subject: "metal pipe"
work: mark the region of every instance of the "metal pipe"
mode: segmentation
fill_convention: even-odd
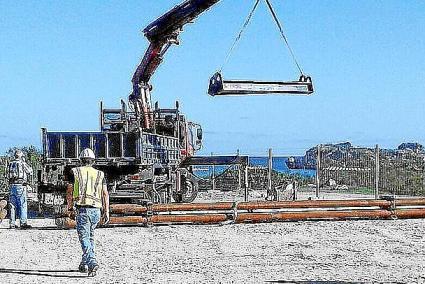
[[[106,225],[128,225],[147,224],[148,222],[153,224],[174,223],[181,223],[204,224],[214,224],[226,221],[228,219],[226,214],[205,214],[201,215],[155,215],[149,218],[140,216],[134,216],[112,217],[110,218],[110,222]],[[66,229],[71,229],[76,227],[76,221],[67,217],[62,218],[57,218],[55,222],[58,227]]]
[[[340,220],[344,220],[356,218],[367,219],[386,219],[391,217],[392,213],[387,210],[352,210],[348,211],[320,211],[298,212],[291,212],[269,213],[242,213],[237,215],[236,223],[248,223],[246,222],[255,223],[271,222],[282,221],[290,221],[313,220],[327,219]]]
[[[272,150],[273,149],[269,148],[268,153],[268,177],[267,194],[268,199],[272,193],[272,179],[273,163]]]
[[[389,201],[383,200],[371,200],[366,199],[362,200],[311,200],[289,201],[279,201],[273,202],[269,201],[247,202],[242,202],[237,205],[237,210],[272,209],[297,208],[327,208],[350,207],[373,207],[388,208],[392,205]]]
[[[425,209],[406,209],[404,210],[395,210],[395,216],[400,219],[404,219],[425,218]]]
[[[389,219],[395,217],[400,219],[419,218],[425,218],[425,209],[408,209],[391,211],[387,210],[378,209],[376,210],[343,210],[333,211],[329,210],[321,211],[291,212],[263,213],[241,213],[237,215],[235,223],[255,223],[292,221],[315,220],[338,220],[361,219]],[[152,217],[134,216],[111,217],[108,225],[134,225],[151,223],[154,224],[180,224],[184,223],[199,224],[217,224],[228,220],[228,215],[224,214],[202,214],[198,215],[153,215]],[[55,219],[57,227],[69,229],[75,228],[76,222],[69,217]]]
[[[163,212],[186,211],[202,211],[225,210],[230,210],[234,207],[232,202],[219,202],[217,203],[197,203],[165,204],[156,204],[152,206],[152,212]],[[110,206],[110,212],[113,214],[125,214],[130,213],[143,214],[148,211],[146,207],[138,205],[132,204],[114,204]]]
[[[408,199],[396,199],[395,201],[395,205],[398,206],[425,206],[425,198],[410,198]]]
[[[319,197],[320,187],[320,174],[321,160],[320,162],[321,156],[321,145],[320,143],[317,147],[316,165],[316,176],[315,174],[316,182],[316,189],[315,196],[318,200]]]
[[[128,225],[145,224],[147,223],[147,219],[146,217],[138,216],[125,216],[123,217],[110,217],[110,221],[109,221],[108,225]],[[64,218],[57,218],[55,221],[56,225],[60,228],[71,229],[76,227],[76,221],[72,219],[67,217],[62,217]]]
[[[147,212],[147,208],[143,206],[134,204],[111,204],[110,207],[110,212],[113,214],[125,214],[130,213],[143,214]]]
[[[227,220],[228,219],[226,214],[204,214],[202,215],[156,215],[152,216],[150,220],[153,224],[166,223],[185,223],[206,224],[210,224],[223,222]]]
[[[184,211],[200,211],[223,210],[231,210],[233,206],[233,202],[220,202],[216,203],[192,203],[170,204],[157,204],[152,206],[152,211],[155,212],[161,212]]]
[[[379,160],[380,162],[379,153],[379,148],[378,144],[376,144],[375,149],[375,199],[378,199],[379,197],[379,181],[380,169]]]
[[[287,201],[268,201],[242,202],[236,205],[238,210],[274,209],[297,208],[327,208],[350,207],[373,207],[388,208],[392,205],[390,201],[384,200],[361,199],[359,200],[309,200]],[[193,203],[171,204],[156,204],[152,206],[152,211],[155,212],[192,211],[202,211],[225,210],[232,210],[234,203],[232,202],[219,202],[217,203]],[[114,204],[110,206],[111,212],[116,214],[137,213],[142,214],[147,212],[147,208],[141,205],[129,204]],[[395,206],[425,206],[425,198],[414,198],[410,199],[400,199],[395,201]]]

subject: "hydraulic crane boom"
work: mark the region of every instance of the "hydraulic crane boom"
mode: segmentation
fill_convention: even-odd
[[[141,62],[138,66],[133,76],[132,81],[133,89],[129,99],[133,104],[137,115],[143,115],[144,128],[151,128],[152,118],[150,95],[151,87],[149,83],[150,79],[162,61],[164,55],[168,49],[173,44],[178,44],[178,36],[184,25],[190,23],[202,13],[221,0],[187,0],[181,4],[178,5],[162,16],[150,24],[143,30],[144,34],[150,42],[150,44]]]

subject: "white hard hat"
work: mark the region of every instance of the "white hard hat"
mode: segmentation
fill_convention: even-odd
[[[83,150],[80,154],[80,158],[83,159],[95,159],[95,156],[94,152],[89,148],[87,148]]]
[[[21,150],[17,149],[14,154],[15,157],[17,158],[21,158],[25,155],[24,154]]]

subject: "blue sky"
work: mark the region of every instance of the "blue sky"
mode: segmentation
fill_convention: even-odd
[[[425,144],[424,108],[425,104],[425,1],[376,0],[314,1],[276,0],[272,2],[283,24],[290,43],[305,72],[312,76],[317,91],[310,97],[281,96],[212,98],[206,94],[209,77],[223,64],[225,56],[254,2],[246,0],[223,0],[187,27],[181,35],[181,45],[171,49],[152,80],[154,88],[153,101],[158,100],[161,107],[171,107],[177,99],[190,120],[200,123],[204,130],[204,154],[211,153],[233,154],[238,148],[243,153],[254,155],[267,154],[267,148],[273,148],[276,154],[302,154],[306,149],[319,143],[347,141],[363,146],[372,146],[377,143],[384,147],[394,148],[402,142],[412,141]],[[109,107],[118,107],[120,98],[126,99],[131,89],[131,77],[148,44],[140,30],[180,1],[174,0],[141,0],[133,1],[0,1],[0,12],[0,153],[15,145],[40,144],[40,128],[44,126],[52,130],[97,130],[99,126],[98,114],[100,99]],[[233,56],[223,70],[224,76],[230,79],[297,80],[298,73],[263,3],[257,11]]]

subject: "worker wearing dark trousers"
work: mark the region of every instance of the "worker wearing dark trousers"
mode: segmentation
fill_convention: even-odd
[[[32,227],[27,224],[27,185],[33,173],[32,169],[25,161],[24,157],[24,153],[20,150],[16,150],[14,154],[14,160],[11,161],[8,167],[8,178],[10,190],[9,200],[10,212],[10,228],[16,228],[16,217],[19,217],[20,221],[20,225],[21,229],[28,229]]]
[[[72,169],[73,185],[69,184],[67,192],[68,210],[73,212],[75,207],[77,230],[82,249],[82,259],[79,266],[79,271],[83,273],[88,272],[88,276],[95,276],[99,266],[96,259],[95,253],[94,232],[99,222],[106,224],[109,222],[109,197],[103,171],[95,170],[92,166],[95,160],[95,156],[92,150],[87,148],[82,151],[80,156],[82,167],[77,167]]]

